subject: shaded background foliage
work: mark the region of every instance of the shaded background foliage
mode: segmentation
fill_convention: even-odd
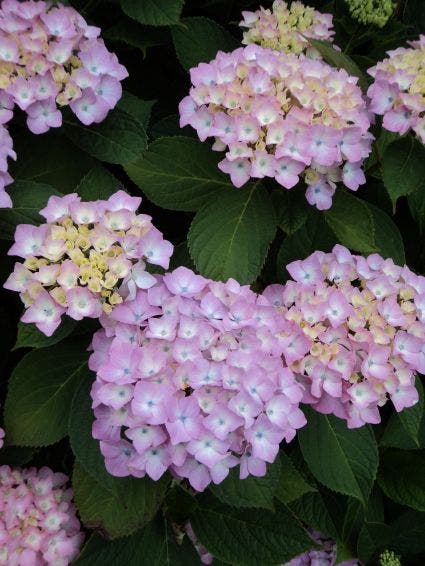
[[[409,135],[400,139],[374,126],[377,141],[367,164],[368,183],[354,195],[338,188],[331,211],[320,213],[308,206],[299,187],[289,192],[263,181],[236,192],[215,166],[219,158],[188,129],[178,129],[177,106],[190,87],[187,68],[214,57],[218,49],[231,50],[240,43],[241,31],[237,25],[242,9],[258,9],[257,0],[186,0],[181,13],[182,0],[75,0],[70,3],[92,23],[102,27],[104,37],[129,71],[123,98],[104,123],[87,129],[67,114],[62,129],[36,138],[26,130],[22,114],[10,126],[18,159],[11,172],[16,181],[10,190],[15,206],[11,211],[0,210],[0,276],[3,283],[15,262],[6,254],[17,223],[39,221],[38,211],[50,195],[77,191],[86,199],[106,198],[120,185],[134,195],[144,192],[143,209],[176,247],[173,265],[194,265],[205,275],[221,279],[232,276],[261,290],[268,283],[285,281],[284,264],[319,249],[328,251],[337,241],[360,253],[376,251],[425,274],[425,149]],[[202,543],[218,558],[214,563],[252,566],[282,563],[310,546],[302,525],[314,528],[338,540],[338,560],[358,556],[365,564],[376,564],[379,553],[387,547],[402,555],[402,564],[425,564],[425,426],[423,390],[419,404],[397,415],[389,405],[383,408],[381,425],[348,431],[344,422],[308,410],[308,424],[268,470],[268,476],[240,481],[234,472],[223,483],[198,496],[166,476],[159,481],[111,478],[105,471],[97,443],[91,437],[91,413],[89,391],[93,377],[87,369],[87,348],[96,323],[66,320],[49,340],[33,328],[18,323],[22,308],[18,296],[0,290],[0,398],[8,444],[0,454],[0,464],[50,466],[72,476],[77,507],[87,533],[87,541],[77,564],[184,566],[200,562],[191,543],[175,534],[188,519]],[[390,50],[425,31],[425,8],[422,0],[400,0],[393,17],[383,29],[361,26],[350,18],[343,0],[308,3],[335,16],[336,42],[363,72]],[[233,227],[243,208],[244,217],[236,236]],[[237,243],[229,247],[229,233]]]

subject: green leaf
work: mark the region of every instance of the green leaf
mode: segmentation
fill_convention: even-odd
[[[392,533],[391,548],[402,554],[418,553],[425,552],[425,513],[408,510],[396,518],[391,524]]]
[[[324,213],[326,221],[337,237],[340,243],[349,248],[359,252],[371,252],[376,250],[374,235],[374,230],[373,217],[366,204],[361,200],[344,190],[337,190],[333,199],[332,207]]]
[[[194,547],[189,541],[187,537],[178,545],[168,524],[159,516],[142,530],[122,539],[109,541],[96,534],[91,537],[85,545],[79,557],[75,563],[76,566],[189,566],[198,564],[199,558]]]
[[[278,219],[278,225],[287,235],[292,235],[306,223],[309,216],[309,210],[310,206],[307,202],[303,193],[299,190],[274,190],[271,196]]]
[[[109,113],[108,117],[101,123],[92,125],[87,127],[76,120],[71,121],[69,120],[64,123],[63,129],[66,135],[80,148],[99,160],[114,164],[122,164],[134,161],[139,158],[142,151],[146,148],[147,140],[146,133],[140,123],[136,121],[125,112],[115,109]]]
[[[54,346],[30,352],[17,364],[9,381],[9,386],[5,406],[5,425],[10,443],[25,446],[44,446],[55,443],[66,435],[72,393],[88,370],[86,366],[88,356],[83,343],[74,340],[62,342]]]
[[[417,190],[425,191],[425,148],[414,136],[407,136],[390,144],[386,149],[382,158],[382,168],[384,185],[395,207],[398,198],[413,193]]]
[[[118,23],[102,32],[102,36],[113,41],[121,42],[141,50],[145,57],[148,48],[161,45],[167,41],[169,35],[165,29],[143,26],[131,19],[123,17]]]
[[[79,149],[65,137],[61,134],[62,128],[57,131],[51,130],[47,133],[36,137],[29,135],[26,127],[22,136],[14,135],[14,146],[19,157],[17,161],[11,164],[10,171],[13,178],[22,181],[32,181],[38,183],[44,183],[52,187],[61,194],[72,193],[82,177],[94,164],[94,160],[88,155]],[[14,190],[12,185],[10,190]]]
[[[400,412],[398,415],[403,426],[409,436],[414,440],[418,447],[420,447],[419,436],[420,428],[424,413],[424,402],[423,389],[420,378],[417,378],[416,382],[416,386],[420,394],[420,398],[417,404]]]
[[[107,199],[119,189],[122,185],[120,181],[116,177],[100,164],[96,164],[93,168],[89,170],[87,174],[83,177],[75,190],[82,199],[83,200],[92,200]]]
[[[121,0],[121,6],[125,14],[143,24],[155,26],[161,26],[178,24],[183,6],[184,0]]]
[[[359,79],[358,83],[362,90],[366,91],[368,87],[368,83],[366,78],[356,63],[341,51],[337,51],[330,42],[314,39],[309,37],[308,40],[311,45],[318,51],[326,62],[337,68],[345,69],[349,75],[357,77]]]
[[[292,234],[285,238],[279,251],[277,258],[277,271],[279,281],[284,281],[289,277],[285,267],[291,262],[299,259],[303,259],[310,255],[313,251],[320,250],[329,252],[336,243],[336,237],[325,221],[322,214],[311,211],[306,223]]]
[[[254,183],[244,188],[226,192],[205,205],[196,215],[191,225],[188,236],[189,249],[196,266],[200,273],[209,278],[226,281],[231,276],[243,284],[253,282],[260,272],[265,260],[269,246],[275,236],[276,228],[276,220],[274,210],[267,190],[259,183]]]
[[[139,122],[143,127],[146,130],[149,124],[152,108],[156,101],[154,100],[143,100],[131,93],[124,91],[122,96],[117,105],[120,110],[126,113]]]
[[[325,503],[324,498],[320,492],[316,491],[317,492],[307,493],[300,498],[290,503],[289,506],[298,519],[318,531],[332,538],[337,539],[339,535],[338,529]]]
[[[357,544],[357,556],[363,563],[368,564],[372,559],[376,560],[377,556],[381,551],[385,550],[392,539],[392,530],[390,526],[380,522],[373,522],[369,523],[364,523],[360,532]],[[377,563],[375,560],[373,564]]]
[[[125,170],[133,182],[138,185],[150,200],[159,206],[173,210],[195,211],[207,202],[221,198],[225,191],[230,189],[236,192],[228,177],[218,170],[217,165],[218,159],[207,144],[203,144],[197,140],[181,136],[161,138],[153,142],[139,160],[125,166]]]
[[[381,461],[378,477],[378,482],[381,488],[387,496],[402,505],[405,505],[419,511],[425,511],[425,456],[421,453],[390,449],[383,454]]]
[[[425,192],[423,189],[419,189],[407,196],[407,199],[410,212],[417,225],[417,226],[422,237],[425,235]]]
[[[301,474],[295,467],[291,459],[284,452],[280,452],[281,472],[275,495],[282,503],[288,504],[300,498],[307,493],[316,491],[316,488],[307,483]]]
[[[86,472],[91,475],[93,479],[98,481],[107,489],[114,491],[116,488],[118,480],[109,474],[106,470],[103,457],[100,451],[99,442],[92,435],[92,426],[94,419],[94,415],[91,406],[91,398],[90,393],[94,377],[93,373],[89,372],[75,390],[72,401],[69,416],[68,431],[71,447],[74,454],[79,463]]]
[[[397,226],[391,218],[386,213],[376,206],[370,203],[365,203],[372,215],[373,220],[375,245],[381,255],[385,258],[392,258],[397,265],[404,265],[405,261],[405,254],[403,240],[399,230]]]
[[[391,416],[388,422],[380,442],[382,446],[405,449],[404,450],[416,449],[425,447],[425,423],[424,400],[424,392],[421,380],[418,376],[416,379],[416,388],[419,393],[419,402],[412,407],[406,408],[401,413],[394,412]]]
[[[15,229],[18,224],[39,224],[45,222],[45,219],[39,215],[39,210],[46,206],[48,198],[52,195],[61,195],[51,186],[43,183],[39,183],[32,181],[25,181],[17,180],[7,189],[13,201],[13,208],[7,209],[0,209],[0,238],[11,240],[14,238]]]
[[[33,324],[18,322],[18,330],[17,339],[15,344],[13,350],[20,348],[45,348],[54,345],[68,337],[72,333],[78,323],[69,317],[65,317],[56,331],[49,337],[46,336]]]
[[[356,429],[348,429],[346,422],[331,415],[321,414],[309,408],[305,408],[308,424],[298,432],[298,437],[304,458],[316,479],[329,488],[333,490],[355,498],[365,505],[371,492],[378,467],[378,452],[375,438],[370,428],[366,426]]]
[[[146,477],[142,478],[114,478],[116,488],[114,490],[106,489],[103,483],[97,481],[83,469],[77,461],[74,467],[72,481],[74,496],[74,501],[84,524],[87,528],[96,529],[104,533],[111,539],[128,535],[149,522],[156,513],[160,506],[169,482],[167,475],[155,482]]]
[[[283,563],[315,546],[313,542],[286,506],[277,504],[275,514],[269,511],[253,509],[243,509],[239,510],[213,502],[207,500],[206,502],[201,501],[198,508],[191,517],[190,521],[195,533],[203,545],[217,558],[226,563],[247,566],[267,566],[273,564]]]
[[[201,62],[208,62],[215,58],[218,51],[232,51],[239,46],[239,42],[224,28],[215,22],[205,17],[193,17],[180,20],[181,25],[172,28],[172,35],[178,59],[182,65],[187,70],[196,66]]]
[[[211,485],[210,489],[219,500],[229,505],[236,507],[244,507],[261,508],[273,510],[274,506],[273,501],[275,493],[281,474],[281,468],[279,458],[275,462],[267,467],[267,474],[263,477],[248,476],[246,479],[239,479],[239,469],[233,468],[225,480],[217,485]]]

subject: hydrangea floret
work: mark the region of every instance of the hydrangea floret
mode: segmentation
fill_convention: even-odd
[[[6,127],[2,126],[2,112],[0,109],[0,208],[8,208],[12,207],[12,202],[10,197],[5,190],[5,187],[11,184],[13,180],[8,171],[8,158],[16,159],[16,153],[13,149],[13,141]],[[0,95],[0,107],[1,105],[1,93]]]
[[[168,268],[173,247],[153,225],[149,215],[135,213],[142,199],[130,196],[120,189],[107,200],[83,202],[76,193],[62,197],[51,196],[46,207],[39,212],[48,222],[39,226],[23,224],[17,226],[14,243],[8,253],[23,258],[24,262],[15,264],[14,270],[5,283],[5,288],[19,292],[26,309],[21,321],[34,324],[49,337],[60,324],[62,315],[66,314],[77,321],[86,317],[97,318],[103,313],[109,313],[123,301],[123,296],[134,296],[138,288],[145,289],[155,284],[156,280],[146,269],[146,262]]]
[[[411,129],[417,134],[421,142],[425,144],[425,35],[421,35],[418,41],[409,42],[410,47],[401,47],[388,52],[389,57],[379,62],[367,71],[375,80],[368,90],[367,95],[371,99],[370,110],[375,113],[383,116],[383,127],[392,132],[396,132],[402,135]]]
[[[0,565],[9,566],[43,565],[66,566],[72,562],[78,554],[84,538],[72,500],[73,495],[72,490],[65,487],[69,477],[61,473],[56,473],[46,467],[39,469],[13,469],[8,466],[0,466]]]
[[[243,20],[238,24],[243,28],[247,28],[243,35],[242,43],[246,45],[255,44],[268,48],[298,55],[304,53],[315,58],[320,58],[319,54],[309,43],[309,38],[332,41],[334,33],[333,29],[332,14],[323,14],[297,1],[290,4],[282,0],[274,0],[271,10],[262,8],[254,12],[248,11],[242,11]]]
[[[315,252],[305,260],[296,261],[288,265],[287,269],[292,278],[285,286],[271,285],[263,293],[291,325],[280,337],[283,355],[288,365],[305,388],[303,402],[311,404],[314,409],[326,414],[332,413],[348,422],[350,428],[359,427],[366,423],[380,423],[379,408],[390,399],[398,412],[418,402],[418,393],[415,387],[416,372],[425,372],[425,277],[414,274],[407,266],[401,267],[375,253],[366,258],[353,255],[344,247],[336,245],[331,253]]]
[[[1,449],[4,445],[5,432],[3,428],[0,427],[0,447]]]
[[[59,127],[62,123],[62,115],[59,108],[68,105],[81,122],[86,125],[103,120],[121,97],[122,91],[120,82],[129,75],[126,70],[119,62],[115,54],[109,52],[100,36],[100,29],[87,24],[83,17],[72,7],[59,4],[53,6],[48,2],[34,1],[2,0],[0,12],[0,64],[1,114],[11,119],[15,105],[27,113],[27,125],[32,132],[39,134],[46,132],[51,127]]]
[[[352,18],[365,25],[371,24],[381,28],[382,26],[383,28],[393,13],[396,3],[391,0],[345,0]]]
[[[240,477],[263,476],[266,472],[266,464],[275,461],[281,441],[289,442],[306,422],[304,415],[299,406],[303,393],[292,372],[284,365],[274,337],[280,326],[286,322],[265,299],[231,279],[225,283],[208,280],[183,266],[163,276],[157,276],[157,283],[147,290],[138,290],[134,299],[118,305],[109,316],[103,316],[100,320],[104,327],[94,335],[89,366],[97,375],[91,392],[95,417],[93,437],[99,439],[107,470],[114,476],[148,476],[157,481],[168,468],[177,478],[187,478],[194,490],[203,491],[210,482],[219,483],[228,475],[230,468],[239,466]]]
[[[190,71],[192,86],[190,94],[182,100],[179,107],[181,128],[188,124],[195,128],[201,142],[210,137],[216,138],[212,149],[226,152],[225,157],[219,164],[219,168],[230,175],[232,183],[239,188],[251,178],[272,177],[285,189],[292,189],[302,178],[308,186],[306,196],[309,203],[322,210],[330,209],[337,182],[341,182],[354,192],[365,180],[361,162],[370,154],[372,136],[368,130],[370,125],[369,114],[356,77],[349,76],[345,70],[333,68],[324,62],[290,54],[281,53],[253,45],[227,53],[219,52],[214,60],[207,64],[201,63]]]

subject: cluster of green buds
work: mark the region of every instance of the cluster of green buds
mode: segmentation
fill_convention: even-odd
[[[359,22],[365,25],[371,24],[381,28],[384,27],[394,11],[395,3],[391,0],[346,0],[351,16]]]
[[[379,560],[379,566],[401,566],[401,562],[400,559],[393,551],[385,550],[385,551],[381,553]]]

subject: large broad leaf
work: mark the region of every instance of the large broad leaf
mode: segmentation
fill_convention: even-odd
[[[326,221],[337,237],[340,243],[355,251],[362,252],[371,252],[376,250],[374,234],[374,228],[373,217],[366,204],[361,200],[344,190],[338,189],[335,194],[331,208],[324,213]]]
[[[384,211],[370,203],[365,203],[372,215],[374,228],[374,236],[376,248],[383,257],[388,258],[392,258],[397,265],[404,265],[405,261],[405,254],[403,240],[399,230],[397,226],[391,218]]]
[[[253,509],[244,509],[238,510],[207,499],[200,502],[199,506],[191,516],[190,521],[195,533],[203,545],[216,557],[226,563],[247,566],[264,566],[283,563],[313,547],[313,542],[287,507],[278,504],[275,512]]]
[[[390,144],[386,149],[382,158],[382,164],[383,180],[394,207],[399,197],[408,195],[418,190],[425,191],[425,147],[414,136],[406,136]]]
[[[333,490],[355,498],[365,505],[371,492],[378,468],[378,451],[374,435],[368,426],[364,426],[358,429],[348,429],[346,422],[331,415],[323,415],[309,408],[306,412],[308,425],[299,431],[298,436],[303,455],[311,471],[318,481]]]
[[[310,493],[306,493],[301,497],[289,504],[290,509],[294,512],[298,519],[321,533],[335,539],[339,537],[339,532],[334,520],[329,511],[325,503],[325,499],[319,491]]]
[[[278,280],[283,282],[288,278],[288,274],[285,267],[294,260],[303,259],[310,255],[314,251],[319,250],[329,252],[337,242],[336,236],[325,221],[323,215],[311,210],[307,222],[292,234],[285,238],[279,251],[277,258],[277,268]]]
[[[391,449],[384,453],[382,457],[379,471],[378,480],[380,486],[386,495],[398,503],[405,505],[419,511],[425,511],[425,456],[421,453],[412,452]]]
[[[38,327],[33,324],[18,322],[18,332],[16,342],[13,348],[13,350],[20,348],[26,348],[30,347],[35,349],[48,347],[58,343],[66,338],[70,335],[77,325],[77,321],[68,317],[64,317],[60,325],[53,334],[52,336],[48,337],[36,328]]]
[[[174,210],[195,211],[208,201],[220,199],[227,189],[236,191],[228,177],[217,169],[218,158],[211,150],[207,144],[203,144],[197,140],[181,136],[170,137],[161,138],[152,143],[140,159],[133,163],[126,165],[125,169],[129,176],[142,190],[152,202],[162,207]]]
[[[88,371],[86,364],[88,355],[85,349],[87,344],[75,341],[66,341],[52,347],[33,351],[26,355],[16,366],[9,381],[9,387],[5,405],[5,425],[10,443],[25,446],[45,446],[58,441],[66,435],[69,412],[73,392]]]
[[[321,55],[326,62],[335,67],[345,69],[349,75],[358,77],[358,84],[364,91],[367,89],[368,85],[366,78],[355,62],[341,51],[337,51],[332,45],[331,43],[323,40],[317,40],[309,37],[308,40],[314,48],[318,50]]]
[[[165,43],[169,37],[168,29],[162,28],[154,28],[146,26],[143,26],[133,20],[123,16],[115,25],[103,31],[102,36],[113,41],[121,42],[141,50],[145,57],[147,49]]]
[[[145,148],[147,143],[147,137],[142,125],[137,121],[126,113],[118,109],[111,111],[105,120],[99,124],[94,124],[88,127],[85,126],[75,119],[66,121],[63,127],[65,133],[77,146],[99,160],[114,164],[122,164],[134,161],[138,159]]]
[[[127,537],[116,540],[109,541],[95,534],[88,540],[74,566],[189,566],[198,564],[199,558],[194,547],[186,536],[181,543],[177,544],[174,534],[163,518],[158,517],[141,530]]]
[[[122,186],[121,182],[111,173],[100,164],[96,164],[81,180],[75,190],[83,200],[105,200],[107,199]]]
[[[419,400],[414,406],[407,408],[398,413],[399,418],[406,432],[415,442],[420,447],[420,440],[422,424],[425,414],[424,388],[423,387],[421,378],[417,374],[415,385],[419,395]]]
[[[19,158],[11,164],[10,171],[11,175],[15,179],[47,184],[55,188],[60,193],[65,194],[73,192],[76,186],[82,177],[95,163],[91,157],[79,149],[63,135],[63,128],[52,130],[41,136],[31,136],[25,127],[23,135],[14,135],[14,145]],[[14,186],[10,186],[11,192]]]
[[[402,554],[418,553],[425,552],[425,513],[410,510],[398,516],[391,524],[392,532],[392,537],[391,546]]]
[[[410,194],[407,198],[408,203],[411,214],[416,223],[418,229],[422,237],[425,235],[425,191],[421,188]]]
[[[183,6],[184,0],[121,0],[121,6],[124,12],[130,17],[143,24],[157,26],[173,25],[178,23]]]
[[[149,124],[150,117],[152,108],[155,103],[155,100],[144,100],[131,93],[124,91],[122,96],[117,105],[118,108],[129,115],[140,123],[146,131]]]
[[[7,189],[13,201],[13,208],[9,209],[0,209],[0,239],[14,239],[15,228],[19,224],[39,224],[45,222],[45,219],[39,215],[39,210],[43,208],[46,204],[48,199],[51,195],[61,195],[52,186],[42,183],[31,181],[16,181]]]
[[[248,476],[245,480],[239,479],[239,469],[233,468],[226,479],[218,485],[212,485],[210,489],[219,500],[227,504],[236,507],[248,507],[257,508],[274,509],[273,499],[278,485],[281,474],[281,466],[278,458],[273,464],[268,465],[267,470],[267,474],[263,477]]]
[[[287,504],[300,498],[307,493],[316,491],[316,488],[310,485],[296,468],[289,456],[288,456],[283,452],[281,452],[280,457],[281,470],[278,484],[276,488],[275,495],[280,501]]]
[[[393,532],[390,526],[380,522],[368,522],[363,525],[359,535],[357,546],[357,557],[365,564],[377,564],[379,554],[388,547],[388,543],[392,540]]]
[[[273,191],[271,196],[276,211],[278,223],[279,226],[286,234],[291,235],[304,225],[309,217],[310,209],[310,205],[308,204],[302,191],[298,190],[289,190],[281,189]]]
[[[84,525],[88,528],[97,529],[107,534],[108,538],[116,538],[130,534],[150,521],[157,511],[165,494],[169,481],[167,474],[155,482],[146,477],[142,478],[116,478],[116,489],[107,489],[102,481],[97,481],[82,468],[80,464],[76,461],[72,479],[74,495],[74,500]]]
[[[181,19],[181,25],[177,26],[172,29],[172,33],[174,44],[178,58],[183,67],[187,70],[197,65],[201,62],[208,62],[215,58],[218,51],[232,51],[239,46],[238,41],[225,29],[214,21],[204,17],[193,17]]]
[[[407,449],[411,448],[418,449],[425,446],[424,390],[420,378],[416,378],[416,387],[419,393],[419,402],[412,407],[407,408],[399,413],[394,413],[389,420],[381,440],[381,444],[385,446]]]
[[[259,274],[266,258],[268,248],[276,233],[276,222],[275,213],[268,192],[260,183],[254,183],[242,189],[229,191],[205,205],[196,215],[189,231],[188,240],[190,252],[197,268],[204,276],[217,280],[226,280],[231,277],[244,284],[253,282]]]

